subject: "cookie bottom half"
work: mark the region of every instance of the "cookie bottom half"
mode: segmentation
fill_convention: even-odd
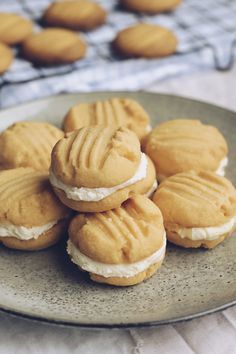
[[[186,248],[198,248],[202,247],[203,248],[210,249],[214,248],[219,244],[223,242],[227,237],[231,235],[231,232],[229,232],[219,236],[217,239],[213,240],[192,240],[185,238],[181,238],[176,232],[167,230],[167,237],[168,241],[179,246]]]
[[[62,220],[60,221],[49,230],[41,235],[36,239],[24,240],[20,240],[15,237],[0,237],[0,243],[9,248],[18,250],[29,251],[35,251],[45,249],[50,247],[58,242],[67,232],[68,224],[69,222],[67,218],[66,220]]]
[[[63,204],[64,204],[74,210],[82,212],[102,212],[116,208],[120,207],[120,205],[130,197],[132,193],[145,194],[149,191],[156,179],[155,169],[153,164],[148,157],[147,177],[142,180],[135,183],[125,188],[118,190],[107,197],[99,201],[77,201],[67,198],[65,192],[53,186],[55,192]]]
[[[143,271],[132,277],[104,277],[93,273],[89,273],[91,280],[92,280],[99,283],[103,283],[115,286],[130,286],[138,284],[147,279],[151,277],[161,266],[163,262],[164,259],[164,255],[163,258],[159,261],[152,265],[150,267]]]

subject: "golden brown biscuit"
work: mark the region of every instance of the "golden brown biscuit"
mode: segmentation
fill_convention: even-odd
[[[24,122],[19,122],[12,125],[0,134],[0,169],[9,169],[19,167],[31,167],[37,170],[48,170],[51,162],[51,151],[56,142],[64,136],[64,133],[59,129],[49,123],[41,122],[34,122],[26,121]]]
[[[63,128],[66,133],[84,127],[98,124],[122,126],[134,131],[141,140],[150,130],[150,119],[148,115],[140,104],[134,100],[122,98],[113,98],[103,101],[99,101],[91,103],[79,103],[71,108],[64,119]]]
[[[163,215],[165,227],[169,241],[184,247],[199,247],[212,248],[224,240],[236,228],[236,191],[230,181],[211,172],[197,172],[191,171],[177,174],[164,180],[160,185],[153,197],[153,201],[160,209]]]
[[[121,207],[102,213],[86,214],[82,214],[75,217],[72,221],[69,228],[68,252],[71,257],[72,261],[82,269],[89,272],[91,279],[96,281],[119,286],[124,286],[137,284],[151,276],[160,266],[164,258],[166,242],[165,233],[162,216],[160,210],[147,197],[139,195],[135,195],[123,203]]]
[[[39,172],[29,168],[18,168],[0,172],[0,241],[6,246],[11,248],[29,250],[36,250],[46,248],[57,242],[65,233],[65,231],[71,211],[62,204],[60,202],[53,192],[49,182],[47,173]]]
[[[49,25],[54,26],[63,27],[75,30],[90,30],[95,28],[101,25],[105,22],[106,18],[106,11],[98,4],[85,0],[71,0],[67,1],[53,2],[46,10],[43,16],[43,21]]]
[[[104,211],[118,206],[128,198],[132,192],[136,192],[144,194],[148,192],[152,187],[156,180],[155,175],[155,169],[151,161],[147,159],[146,155],[141,153],[139,140],[135,134],[126,128],[117,128],[113,126],[99,126],[85,127],[71,133],[57,143],[52,152],[52,160],[50,174],[50,181],[56,193],[63,203],[75,210],[89,212],[100,211]]]
[[[0,241],[5,246],[12,249],[28,251],[35,251],[45,249],[50,247],[54,245],[59,242],[62,238],[66,236],[68,231],[69,218],[64,220],[60,221],[50,229],[39,236],[37,239],[21,240],[15,237],[1,237],[0,235]]]
[[[18,44],[25,40],[32,32],[33,30],[33,25],[31,21],[16,14],[10,13],[0,13],[0,42],[10,45]]]
[[[165,28],[155,25],[145,23],[141,23],[125,29],[119,32],[113,43],[115,50],[122,54],[128,57],[136,57],[155,58],[168,56],[172,54],[176,51],[177,45],[177,39],[173,32]]]
[[[11,65],[13,60],[13,54],[10,48],[5,45],[1,43],[0,44],[0,74],[1,74],[8,70],[8,69]]]
[[[209,125],[203,125],[199,120],[177,119],[176,120],[166,121],[155,127],[147,137],[143,146],[144,150],[150,157],[155,164],[158,180],[162,180],[166,177],[173,175],[180,172],[191,170],[205,170],[217,172],[220,176],[224,174],[223,165],[228,152],[227,144],[224,138],[217,128]]]
[[[141,12],[150,14],[154,14],[158,13],[171,11],[175,9],[182,1],[183,0],[150,0],[146,1],[144,0],[121,0],[121,4],[126,8],[129,10],[136,12]]]
[[[38,33],[33,34],[23,42],[23,54],[26,58],[35,63],[40,64],[45,64],[47,65],[54,64],[71,63],[75,61],[84,57],[86,52],[86,46],[85,42],[81,39],[79,35],[71,31],[64,29],[56,28],[51,29],[46,29]]]

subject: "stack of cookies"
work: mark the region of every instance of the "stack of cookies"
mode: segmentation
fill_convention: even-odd
[[[48,174],[51,158],[51,152],[53,147],[59,139],[63,138],[64,134],[61,130],[47,123],[33,122],[20,122],[14,124],[0,134],[0,140],[0,236],[0,240],[5,246],[16,249],[25,250],[37,250],[46,248],[56,243],[66,232],[71,215],[71,210],[62,204],[54,193],[49,182]]]
[[[69,238],[67,250],[73,262],[83,270],[89,272],[91,279],[100,282],[121,286],[134,285],[150,277],[161,265],[165,255],[166,238],[162,215],[159,209],[149,198],[157,187],[155,169],[153,164],[146,154],[141,151],[140,142],[147,134],[150,128],[148,115],[138,103],[132,100],[115,98],[107,101],[90,103],[81,103],[71,108],[64,120],[64,129],[69,133],[53,147],[50,174],[50,181],[56,194],[63,204],[78,212],[69,227]]]
[[[69,110],[64,119],[63,131],[47,123],[33,122],[20,122],[14,124],[0,134],[0,241],[7,247],[23,250],[37,250],[49,247],[68,235],[67,251],[71,259],[82,271],[87,271],[93,281],[119,286],[124,286],[137,284],[153,275],[161,265],[165,257],[166,245],[166,236],[171,243],[188,248],[214,248],[232,233],[236,225],[236,189],[223,175],[228,162],[228,150],[226,141],[220,132],[214,127],[206,125],[197,120],[181,119],[171,120],[160,124],[151,131],[149,115],[137,101],[124,98],[113,98],[107,100],[88,103],[78,103]]]

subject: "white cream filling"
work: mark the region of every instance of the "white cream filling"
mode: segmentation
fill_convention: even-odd
[[[216,169],[216,174],[220,176],[225,176],[225,170],[228,164],[228,157],[224,157],[226,158],[222,159],[217,170]]]
[[[152,196],[152,195],[155,191],[157,189],[158,185],[157,181],[155,180],[152,186],[149,190],[145,195],[148,197]]]
[[[185,228],[179,229],[175,232],[183,239],[186,238],[194,241],[201,240],[206,240],[211,241],[216,239],[223,235],[232,231],[236,228],[236,217],[233,217],[226,223],[219,226],[210,227],[202,228]]]
[[[25,240],[36,239],[45,232],[52,228],[57,222],[58,221],[53,221],[42,226],[29,228],[22,226],[18,226],[11,224],[0,224],[0,237],[14,237],[20,240]]]
[[[55,187],[64,191],[68,199],[71,199],[77,201],[99,201],[107,197],[117,191],[133,184],[145,178],[147,174],[147,169],[148,163],[146,155],[143,153],[141,153],[141,160],[137,171],[134,176],[127,181],[113,187],[107,188],[87,188],[83,187],[79,188],[67,185],[58,179],[50,169],[49,177],[51,184]]]
[[[228,157],[224,157],[226,158],[222,159],[219,165],[219,166],[215,172],[216,174],[220,176],[224,176],[225,174],[225,170],[228,164]],[[161,182],[165,179],[168,178],[164,175],[157,175],[157,179],[160,183]]]
[[[149,124],[146,129],[147,134],[148,133],[151,132],[152,128],[153,127]]]
[[[71,240],[68,240],[67,247],[67,251],[71,258],[72,262],[79,266],[82,269],[88,272],[103,276],[107,278],[110,277],[130,277],[134,276],[143,271],[147,269],[152,265],[162,260],[165,254],[166,246],[166,236],[164,232],[163,241],[163,246],[156,252],[150,256],[143,260],[138,262],[127,264],[108,264],[102,263],[95,261],[83,254],[76,248]]]

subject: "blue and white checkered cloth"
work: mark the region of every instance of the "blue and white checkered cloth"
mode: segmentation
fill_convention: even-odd
[[[118,6],[118,1],[112,0],[98,0],[109,12],[107,23],[96,30],[83,34],[88,46],[88,52],[86,58],[73,64],[53,67],[38,67],[17,56],[10,70],[0,77],[0,107],[6,107],[21,102],[64,92],[111,90],[137,90],[149,85],[155,81],[197,70],[203,70],[214,68],[221,70],[230,70],[236,58],[236,0],[183,0],[183,4],[172,13],[151,16],[134,14],[123,10]],[[116,57],[111,49],[110,42],[115,38],[117,31],[141,21],[144,21],[161,25],[171,29],[175,32],[179,40],[179,46],[176,54],[168,58],[150,60],[142,59],[124,59]],[[36,29],[40,27],[40,18],[44,10],[52,0],[11,0],[9,1],[0,1],[0,11],[19,13],[34,20],[36,24]]]

